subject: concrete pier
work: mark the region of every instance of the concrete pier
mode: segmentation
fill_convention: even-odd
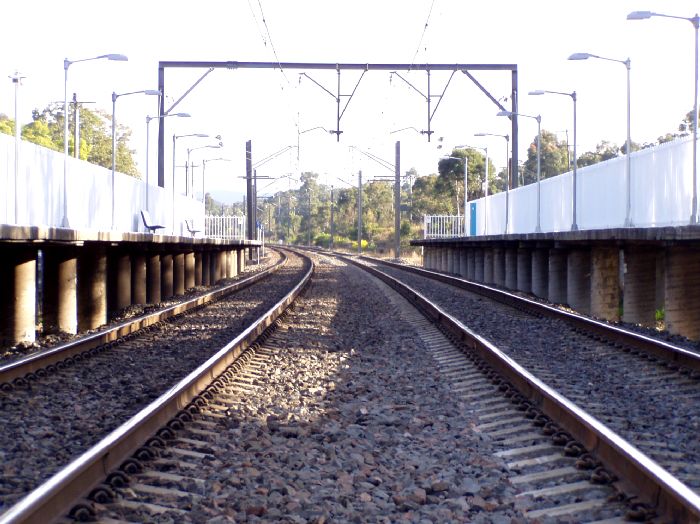
[[[569,251],[567,259],[567,303],[575,310],[584,314],[590,314],[591,296],[591,254],[589,249],[585,248],[574,248]]]
[[[102,244],[84,246],[80,251],[78,259],[78,273],[77,277],[78,287],[78,327],[80,331],[84,331],[96,328],[107,323],[107,262],[106,249]]]
[[[595,317],[617,322],[620,318],[620,303],[619,266],[619,249],[615,246],[594,246],[591,250],[590,314]]]
[[[174,275],[173,254],[166,253],[161,255],[161,299],[166,300],[172,297],[174,292]]]
[[[520,246],[517,251],[517,290],[522,292],[529,293],[532,291],[532,270],[531,249]]]
[[[643,247],[630,247],[625,250],[624,258],[626,269],[624,277],[623,322],[638,324],[653,328],[655,322],[657,279],[657,250]],[[665,285],[662,280],[661,285]]]
[[[185,253],[177,253],[173,255],[173,291],[176,296],[183,295],[185,290]]]
[[[37,254],[36,250],[28,247],[14,246],[10,249],[7,249],[0,260],[0,338],[3,346],[10,346],[22,342],[32,343],[35,339],[36,327],[36,262]]]
[[[481,283],[485,282],[484,281],[484,249],[480,248],[476,248],[474,256],[474,281]]]
[[[505,251],[505,288],[512,290],[517,290],[517,273],[518,263],[517,248],[507,248]]]
[[[484,284],[492,284],[494,281],[494,249],[488,248],[484,250]]]
[[[549,270],[548,281],[548,292],[547,299],[551,302],[557,304],[563,304],[567,303],[567,267],[568,251],[561,248],[553,248],[549,250],[548,265]]]
[[[147,304],[147,259],[144,253],[134,253],[131,257],[131,298],[132,304]]]
[[[665,319],[667,330],[673,334],[678,334],[694,340],[700,340],[700,270],[700,250],[695,248],[678,246],[671,246],[666,249],[665,308]]]
[[[59,331],[71,334],[77,333],[78,326],[77,315],[77,251],[71,246],[61,247],[57,246],[48,248],[43,250],[44,260],[43,315],[44,331],[48,333]]]
[[[505,267],[505,250],[501,247],[496,247],[493,251],[493,283],[498,286],[505,286],[505,276],[506,272]]]
[[[549,267],[549,249],[544,247],[537,247],[532,250],[531,259],[531,280],[532,294],[538,297],[546,299],[548,295]]]

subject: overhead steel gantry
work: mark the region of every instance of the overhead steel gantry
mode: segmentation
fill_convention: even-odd
[[[204,75],[169,108],[165,109],[165,97],[160,96],[160,115],[167,114],[200,82],[215,69],[259,69],[336,70],[338,75],[337,90],[335,94],[305,73],[302,74],[334,98],[337,104],[336,129],[331,131],[340,140],[340,122],[365,73],[369,71],[388,71],[396,75],[425,98],[427,105],[427,130],[418,131],[426,135],[429,142],[433,131],[431,125],[432,119],[455,73],[460,71],[473,81],[479,88],[500,110],[511,112],[511,173],[517,173],[518,159],[518,144],[517,65],[513,64],[368,64],[352,63],[319,63],[208,61],[159,61],[158,83],[161,93],[165,93],[165,68],[192,68],[207,69]],[[469,71],[510,71],[512,86],[510,110],[506,109]],[[164,147],[165,143],[164,118],[159,118],[158,171],[158,185],[164,188]],[[341,74],[343,70],[363,71],[350,96],[341,94]],[[440,96],[431,94],[431,71],[453,71]],[[414,86],[398,72],[425,71],[427,75],[427,95]],[[511,176],[511,189],[517,185],[517,176]],[[341,112],[341,97],[348,98]],[[437,104],[432,108],[432,98],[438,98]]]

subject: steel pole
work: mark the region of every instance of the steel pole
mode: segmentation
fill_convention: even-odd
[[[487,222],[488,208],[488,163],[489,159],[488,154],[488,148],[486,147],[484,148],[485,154],[485,171],[484,194],[484,235],[488,235],[488,226]]]
[[[509,136],[505,134],[506,146],[506,165],[505,169],[506,171],[505,175],[506,179],[506,198],[505,225],[505,229],[504,234],[508,234],[509,216],[509,201],[510,179],[512,175],[510,171],[509,158]]]
[[[361,169],[358,173],[358,200],[357,204],[358,208],[358,220],[357,218],[358,228],[357,236],[358,240],[358,254],[361,255],[362,253],[362,246],[361,242],[362,238],[362,174]]]
[[[149,141],[150,117],[146,117],[147,128],[146,141],[146,169],[145,167],[146,175],[146,208],[150,214],[149,203],[149,145],[150,139]]]
[[[68,69],[71,62],[64,58],[64,159],[63,194],[63,208],[62,227],[69,227],[69,222],[67,212],[67,195],[68,189],[67,185],[68,157],[69,148],[68,145],[68,78]]]
[[[331,185],[330,200],[330,236],[329,249],[333,251],[334,245],[334,189]],[[278,211],[279,213],[279,208]]]
[[[467,236],[468,231],[467,228],[468,190],[468,156],[465,156],[464,161],[464,207],[464,212],[463,210],[464,218],[463,222],[464,224],[464,236]]]
[[[400,141],[395,142],[395,191],[394,199],[395,215],[395,259],[400,260],[401,241],[400,237],[401,221],[401,214],[400,210],[401,196],[400,169]]]
[[[693,126],[693,153],[692,157],[693,167],[693,188],[691,224],[698,224],[697,193],[697,149],[698,113],[698,31],[700,19],[697,13],[692,21],[695,31],[695,62],[694,66],[695,72],[693,116],[693,121],[691,122]]]
[[[577,96],[575,91],[571,94],[573,102],[573,179],[573,194],[572,225],[572,231],[578,230],[577,217],[577,151],[576,147],[577,141]]]
[[[540,190],[541,162],[541,117],[538,115],[536,119],[538,124],[538,132],[537,155],[537,217],[536,228],[535,232],[540,234],[541,230],[540,203],[541,199]]]
[[[626,185],[627,191],[626,216],[624,226],[630,228],[633,224],[631,218],[631,104],[630,75],[631,63],[629,57],[624,63],[627,70],[627,130],[626,153]]]
[[[114,230],[115,206],[115,182],[116,160],[116,125],[115,120],[117,95],[114,91],[112,94],[112,155],[111,178],[111,229]]]
[[[19,204],[18,197],[18,186],[19,176],[20,154],[21,126],[19,121],[18,100],[18,96],[19,86],[21,79],[17,71],[13,80],[15,84],[15,98],[14,102],[15,122],[15,148],[14,171],[14,220],[15,224],[19,224],[18,213]]]

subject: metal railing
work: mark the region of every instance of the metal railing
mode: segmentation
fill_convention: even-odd
[[[426,215],[424,218],[424,238],[445,238],[465,236],[464,220],[464,216],[438,215]]]
[[[242,216],[220,216],[206,215],[204,218],[204,236],[209,238],[232,239],[237,239],[241,240],[246,238],[246,217]]]

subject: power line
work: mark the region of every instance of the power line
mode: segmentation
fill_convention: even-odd
[[[425,35],[429,25],[429,23],[435,2],[437,0],[432,0],[429,12],[422,32],[419,43],[416,50],[413,58],[411,62],[411,67],[415,62],[416,58],[419,52]]]
[[[267,41],[261,27],[256,14],[251,3],[251,0],[248,0],[248,4],[256,26],[265,47],[267,47]]]

